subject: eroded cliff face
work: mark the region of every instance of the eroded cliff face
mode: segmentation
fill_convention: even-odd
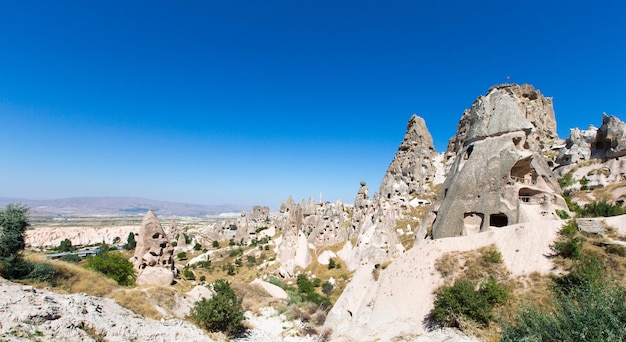
[[[363,243],[354,247],[352,256],[359,262],[351,265],[355,270],[352,280],[328,315],[326,325],[334,330],[333,340],[360,341],[391,340],[400,336],[412,336],[424,333],[426,318],[433,305],[433,293],[444,281],[434,268],[435,260],[448,252],[469,250],[492,244],[502,251],[505,264],[513,274],[523,274],[535,271],[543,273],[549,272],[551,265],[546,256],[561,223],[554,209],[567,209],[556,178],[541,153],[551,147],[558,139],[552,101],[530,85],[504,85],[491,88],[487,95],[480,97],[461,117],[456,136],[451,139],[445,156],[446,168],[435,163],[437,158],[425,134],[417,134],[410,127],[425,127],[422,121],[412,118],[405,138],[381,185],[380,195],[371,200],[364,199],[366,192],[362,187],[356,200],[352,226],[359,241],[372,241],[376,248]],[[409,251],[382,253],[385,239],[368,237],[385,237],[412,196],[417,196],[437,180],[437,170],[447,169],[447,175],[416,235],[416,245]]]
[[[432,225],[432,239],[466,235],[519,223],[540,220],[558,220],[555,209],[567,209],[556,178],[541,153],[545,149],[549,148],[557,138],[552,102],[530,86],[505,85],[491,88],[487,95],[479,97],[469,110],[463,114],[457,135],[450,142],[448,153],[454,153],[453,161],[446,179],[421,227],[421,232],[426,233]]]
[[[434,180],[436,171],[433,165],[433,160],[436,155],[431,134],[426,127],[426,124],[423,118],[413,115],[408,122],[407,129],[403,140],[381,183],[378,193],[382,199],[390,199],[393,197],[406,197],[420,195],[428,191],[430,185]]]
[[[601,127],[597,128],[591,125],[586,131],[576,128],[570,129],[570,136],[566,139],[565,144],[559,151],[555,161],[557,165],[554,172],[558,177],[570,173],[574,184],[568,186],[567,190],[576,190],[582,187],[580,182],[584,179],[588,189],[603,187],[620,182],[626,181],[626,124],[616,117],[603,114]],[[616,189],[609,189],[610,199],[615,200],[623,199],[623,191]]]
[[[473,141],[496,135],[521,131],[526,132],[522,144],[523,148],[533,151],[539,152],[550,147],[558,138],[556,131],[556,121],[551,98],[544,97],[537,89],[528,84],[519,85],[515,84],[506,84],[490,88],[487,95],[478,97],[470,109],[464,111],[457,128],[457,133],[449,142],[446,154],[453,157],[460,153],[463,148]]]

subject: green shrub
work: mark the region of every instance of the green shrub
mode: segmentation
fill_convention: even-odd
[[[503,258],[501,253],[500,253],[496,247],[490,247],[483,252],[481,256],[481,263],[486,266],[492,265],[495,264],[499,264],[503,262]]]
[[[33,264],[27,260],[24,259],[21,254],[16,254],[2,259],[2,264],[0,268],[0,272],[2,276],[8,279],[23,279],[27,277],[33,269]]]
[[[475,286],[466,280],[461,280],[457,281],[451,286],[445,286],[440,290],[435,299],[434,308],[431,312],[432,317],[438,325],[454,327],[459,327],[459,318],[468,319],[482,325],[487,325],[493,318],[492,310],[494,305],[499,304],[505,304],[509,296],[509,291],[506,286],[498,283],[495,277],[490,277],[481,285],[478,291],[475,290]]]
[[[558,182],[561,188],[563,189],[570,186],[574,184],[574,182],[573,175],[570,173],[568,173],[559,178],[558,177]]]
[[[55,275],[54,267],[50,264],[42,262],[33,263],[32,271],[28,274],[27,278],[34,281],[43,282],[49,281],[53,279]]]
[[[314,286],[312,282],[308,279],[306,275],[300,273],[297,277],[297,281],[298,291],[301,293],[306,293],[306,294],[314,292]]]
[[[599,201],[594,201],[585,205],[582,209],[581,214],[584,217],[605,217],[616,216],[624,214],[625,212],[624,208],[617,204],[605,200]]]
[[[584,191],[589,190],[588,183],[589,185],[589,181],[586,177],[582,176],[584,177],[579,180],[579,185],[580,183],[581,187],[580,189]]]
[[[286,289],[286,285],[278,278],[274,276],[270,276],[269,279],[269,283],[277,286],[284,290]]]
[[[119,284],[123,286],[134,286],[136,278],[136,273],[134,269],[133,264],[118,252],[102,252],[95,256],[88,257],[85,266],[85,268],[94,270],[104,274],[105,276],[114,280]]]
[[[557,209],[555,209],[556,214],[562,219],[565,220],[570,218],[570,217],[569,213],[565,210]]]
[[[575,220],[573,219],[564,224],[560,232],[561,237],[562,237],[560,241],[555,241],[553,248],[557,254],[565,258],[575,259],[579,258],[583,248],[582,240],[578,234],[578,226]]]
[[[180,260],[187,260],[187,253],[185,252],[180,252],[177,254],[177,258]]]
[[[217,279],[213,284],[214,295],[209,299],[204,298],[200,301],[196,302],[190,312],[191,317],[198,325],[211,332],[220,331],[230,336],[236,336],[241,334],[245,330],[242,324],[244,317],[242,303],[242,299],[238,298],[233,290],[232,290],[228,281],[221,279]]]
[[[70,263],[78,263],[82,260],[81,257],[75,254],[69,254],[62,256],[58,259],[61,261],[67,262]]]
[[[195,280],[196,278],[194,273],[189,268],[185,268],[183,271],[183,276],[188,280]]]
[[[333,269],[337,267],[337,265],[334,259],[333,258],[329,258],[328,265],[328,270]]]
[[[212,247],[215,248],[219,248],[220,246],[218,241],[216,240],[215,239],[212,243]]]
[[[205,275],[201,275],[199,279],[201,282],[205,282],[206,281],[206,277]]]
[[[556,286],[552,287],[553,294],[552,301],[555,308],[552,312],[532,307],[523,308],[512,323],[505,323],[500,341],[626,341],[626,297],[625,292],[618,282],[607,274],[601,261],[595,256],[591,254],[583,254],[572,270],[569,275],[555,279]]]
[[[202,245],[201,244],[197,242],[197,244],[196,242],[193,248],[194,250],[198,251],[202,249]]]

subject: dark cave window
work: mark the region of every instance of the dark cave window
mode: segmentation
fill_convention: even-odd
[[[501,213],[497,213],[495,214],[491,214],[490,217],[490,226],[499,227],[503,227],[508,225],[508,218],[505,214]]]

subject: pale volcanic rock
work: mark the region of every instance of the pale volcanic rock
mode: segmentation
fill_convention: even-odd
[[[407,130],[403,140],[381,183],[379,190],[379,195],[383,198],[389,199],[393,196],[400,196],[407,197],[410,195],[419,195],[428,191],[428,184],[433,182],[436,172],[432,160],[436,155],[432,137],[427,128],[424,120],[416,115],[412,115],[407,125]]]
[[[0,278],[0,314],[2,318],[0,326],[0,339],[10,341],[23,340],[16,337],[16,333],[25,336],[36,336],[37,341],[91,341],[95,333],[107,341],[199,341],[214,341],[205,332],[188,322],[177,319],[160,322],[142,317],[122,307],[111,299],[74,294],[61,294],[16,284]]]
[[[327,250],[325,251],[324,251],[318,256],[317,260],[319,264],[324,265],[328,265],[331,258],[337,258],[337,256],[334,252]]]
[[[554,141],[558,139],[556,131],[556,121],[551,98],[544,97],[538,90],[527,84],[520,85],[514,84],[507,84],[490,88],[487,95],[478,97],[470,109],[466,110],[462,116],[458,125],[456,135],[449,141],[447,153],[448,157],[457,155],[466,146],[472,141],[512,132],[523,131],[525,134],[521,143],[524,148],[532,151],[539,152],[550,147]]]
[[[125,243],[129,233],[139,233],[140,226],[112,226],[110,227],[102,227],[98,228],[90,227],[44,227],[25,231],[25,242],[27,246],[36,247],[55,247],[59,246],[60,242],[67,238],[71,241],[73,246],[92,245],[104,242],[110,244],[118,237],[121,243]]]
[[[559,219],[554,209],[568,210],[556,178],[540,152],[547,146],[546,142],[556,139],[554,116],[551,102],[530,86],[506,85],[490,89],[488,95],[479,97],[469,110],[463,114],[453,148],[456,154],[448,175],[419,230],[418,237],[424,236],[432,225],[432,238],[438,238],[472,234],[477,232],[538,219],[551,220]]]
[[[174,249],[171,245],[170,240],[164,231],[155,213],[150,209],[143,219],[141,227],[137,240],[136,250],[133,259],[133,263],[138,272],[137,283],[142,284],[149,284],[170,285],[176,275],[176,271],[173,257]]]
[[[251,285],[255,285],[259,287],[264,291],[274,298],[281,299],[286,299],[288,296],[286,292],[281,288],[273,284],[264,281],[257,278],[250,283]]]
[[[435,268],[435,261],[446,253],[451,252],[469,251],[494,244],[502,254],[505,266],[515,276],[538,272],[542,274],[548,274],[553,267],[549,257],[552,253],[551,246],[563,222],[554,220],[520,224],[499,229],[461,237],[444,238],[435,240],[425,240],[396,259],[385,269],[381,269],[379,279],[375,280],[373,276],[374,265],[357,268],[350,282],[327,316],[325,326],[333,329],[332,341],[390,341],[399,336],[408,336],[424,334],[428,329],[424,324],[429,313],[433,309],[434,291],[444,284],[444,280]]]

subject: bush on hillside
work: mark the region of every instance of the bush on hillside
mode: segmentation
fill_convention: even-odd
[[[242,323],[244,319],[242,303],[242,299],[237,297],[235,293],[230,286],[229,282],[222,279],[218,279],[213,284],[214,295],[209,299],[204,298],[200,301],[196,302],[190,312],[191,317],[198,325],[207,330],[212,332],[219,331],[223,332],[230,336],[235,336],[239,335],[245,330]]]
[[[438,325],[449,327],[459,327],[461,318],[473,321],[481,325],[487,325],[493,318],[492,309],[497,304],[505,304],[509,296],[509,290],[505,285],[498,283],[496,277],[489,277],[486,281],[481,284],[478,290],[475,290],[475,285],[466,280],[461,280],[457,281],[451,286],[445,286],[441,288],[435,299],[434,308],[431,312],[431,316]]]
[[[581,216],[586,217],[605,217],[616,216],[621,215],[625,213],[625,209],[621,206],[615,203],[610,202],[606,200],[601,200],[599,201],[594,201],[585,205],[582,209]]]
[[[93,270],[104,274],[108,278],[115,280],[119,285],[126,286],[134,286],[136,279],[136,273],[134,269],[133,264],[118,252],[101,251],[101,253],[94,256],[88,257],[85,266],[85,268]]]
[[[601,261],[594,254],[583,254],[570,273],[563,277],[555,279],[555,285],[552,289],[554,310],[549,311],[534,307],[523,308],[512,323],[505,323],[501,341],[621,341],[626,340],[626,301],[625,290],[606,271]]]
[[[575,220],[573,218],[565,224],[560,231],[561,238],[559,241],[555,241],[553,247],[557,254],[565,258],[575,259],[579,258],[582,251],[582,240],[578,233],[578,226]]]

